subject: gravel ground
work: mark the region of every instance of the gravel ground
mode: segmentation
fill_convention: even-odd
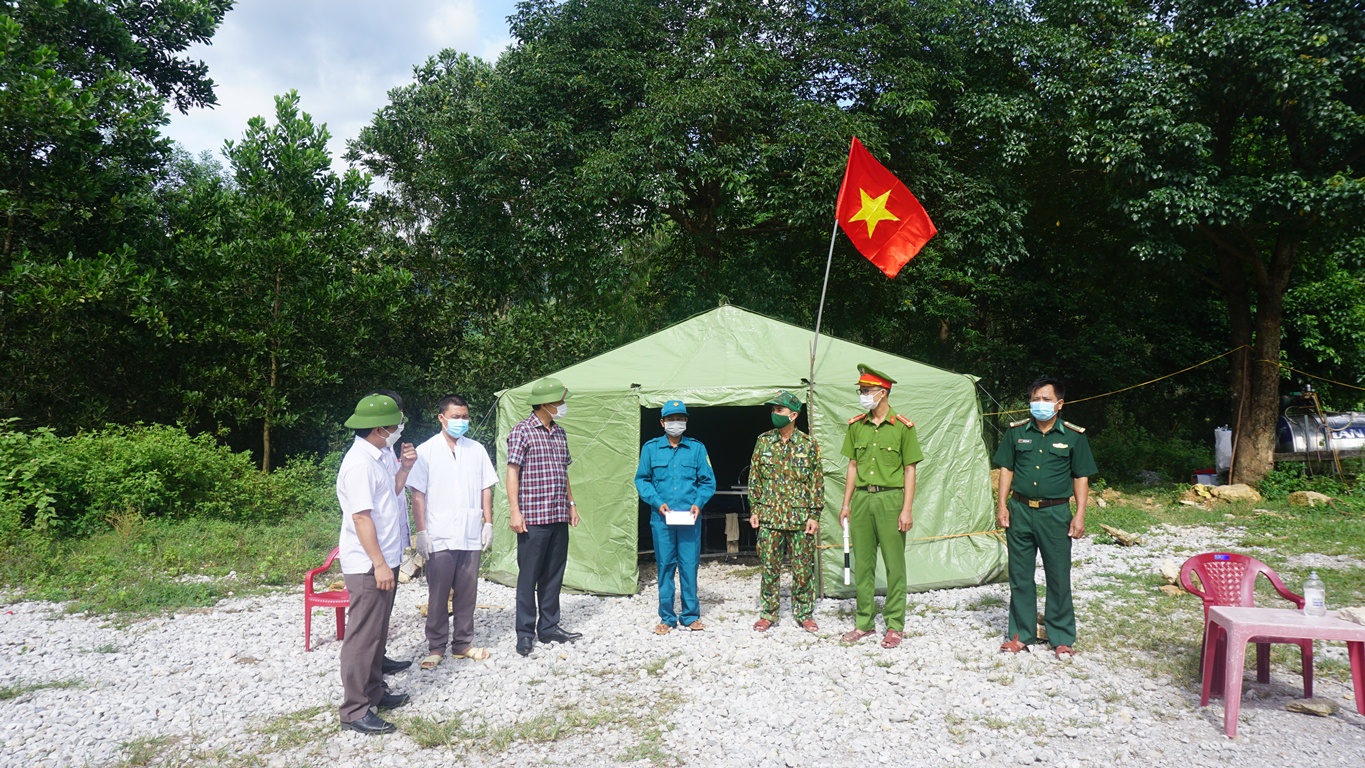
[[[564,597],[565,626],[586,636],[569,646],[539,646],[527,660],[514,654],[513,589],[483,582],[475,633],[493,654],[486,662],[447,660],[432,672],[412,670],[389,677],[392,688],[412,694],[412,703],[391,714],[401,733],[370,738],[336,729],[338,651],[329,615],[314,617],[315,650],[302,651],[300,591],[225,601],[217,606],[124,626],[62,613],[60,605],[14,601],[0,616],[0,688],[27,691],[0,701],[0,766],[225,765],[305,766],[590,765],[850,766],[913,761],[918,765],[1205,766],[1363,765],[1365,724],[1346,685],[1318,678],[1318,696],[1341,704],[1338,714],[1324,719],[1284,711],[1302,685],[1292,671],[1277,665],[1267,686],[1247,680],[1238,739],[1223,737],[1221,701],[1201,710],[1197,681],[1171,678],[1118,653],[1086,649],[1086,609],[1120,573],[1152,573],[1163,559],[1228,545],[1236,531],[1182,527],[1145,535],[1145,545],[1127,549],[1083,540],[1075,550],[1080,636],[1075,660],[1061,662],[1042,649],[1015,657],[996,653],[1006,621],[1004,584],[912,595],[905,644],[885,651],[870,639],[848,648],[837,637],[851,627],[852,601],[821,600],[816,610],[822,631],[812,636],[796,628],[784,603],[783,622],[765,634],[754,633],[758,580],[753,568],[707,562],[700,577],[705,632],[652,636],[656,598],[652,583],[634,598]],[[426,599],[424,582],[400,586],[389,655],[416,660],[426,649],[416,605]],[[1346,660],[1342,644],[1319,645],[1318,659]]]

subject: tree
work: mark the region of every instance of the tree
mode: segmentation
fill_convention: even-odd
[[[178,217],[176,323],[187,341],[184,401],[239,429],[259,425],[261,469],[270,470],[277,430],[302,425],[323,431],[336,423],[336,402],[354,399],[346,384],[363,379],[387,365],[394,341],[387,330],[403,304],[411,279],[407,273],[378,261],[366,245],[360,210],[368,195],[369,180],[354,169],[339,177],[332,171],[325,126],[315,126],[307,113],[300,112],[297,93],[276,97],[275,124],[252,117],[241,141],[226,143],[230,178],[201,176]]]
[[[1116,209],[1131,220],[1136,237],[1130,252],[1135,258],[1168,264],[1171,276],[1192,272],[1222,294],[1232,345],[1250,348],[1232,362],[1232,387],[1241,426],[1236,445],[1236,478],[1256,482],[1271,466],[1278,403],[1285,297],[1303,260],[1330,259],[1360,234],[1365,215],[1365,182],[1360,171],[1365,149],[1365,18],[1354,1],[1179,0],[1156,2],[1048,0],[1026,4],[1038,22],[1016,26],[1013,43],[1022,68],[1033,77],[1049,123],[1065,133],[1069,155],[1080,169],[1101,175]]]
[[[165,315],[157,302],[163,279],[155,259],[167,243],[156,200],[171,144],[158,133],[165,120],[163,100],[182,110],[215,103],[205,66],[180,55],[191,43],[208,41],[232,3],[228,0],[148,0],[136,3],[93,0],[0,0],[0,411],[21,418],[23,424],[49,424],[68,430],[114,421],[173,418],[176,410],[161,385],[167,379],[146,377],[147,368],[174,372]]]

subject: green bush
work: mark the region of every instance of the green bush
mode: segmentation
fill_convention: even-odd
[[[1118,408],[1111,408],[1106,414],[1106,425],[1091,435],[1091,443],[1101,477],[1118,482],[1136,480],[1142,471],[1156,472],[1162,482],[1188,482],[1193,471],[1213,465],[1212,447],[1177,437],[1165,437],[1154,435],[1130,415]]]
[[[61,439],[45,428],[26,433],[12,430],[13,421],[0,423],[0,542],[11,542],[24,529],[43,536],[84,536],[137,519],[209,519],[240,522],[272,522],[334,505],[333,477],[320,463],[309,459],[293,460],[269,476],[258,471],[248,453],[235,453],[208,435],[190,435],[179,427],[163,425],[114,426]]]
[[[1359,497],[1358,491],[1350,486],[1334,475],[1309,475],[1303,462],[1285,462],[1277,466],[1264,477],[1258,487],[1265,498],[1277,501],[1284,500],[1290,494],[1297,491],[1314,491],[1338,498]]]

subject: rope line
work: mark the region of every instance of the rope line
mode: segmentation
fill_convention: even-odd
[[[1251,349],[1250,345],[1241,345],[1216,356],[1174,372],[1140,383],[1102,394],[1066,401],[1070,403],[1078,403],[1103,398],[1149,385],[1178,375],[1208,364],[1244,349]],[[1014,414],[1019,413],[1027,413],[1030,409],[1023,409],[1007,410],[983,414],[983,417]]]
[[[1004,529],[997,528],[992,530],[929,537],[913,538],[908,538],[905,540],[909,542],[916,541],[932,541],[984,535],[993,537],[1003,542],[1004,540]],[[842,549],[842,544],[825,544],[823,545],[817,545],[816,549]]]

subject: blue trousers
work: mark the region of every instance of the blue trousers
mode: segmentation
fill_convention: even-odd
[[[685,627],[700,619],[700,608],[697,590],[697,577],[700,559],[700,516],[691,526],[671,526],[666,524],[664,516],[656,511],[651,513],[651,527],[658,570],[659,615],[662,623],[675,628],[680,620]],[[675,610],[675,571],[681,590],[681,618]]]

